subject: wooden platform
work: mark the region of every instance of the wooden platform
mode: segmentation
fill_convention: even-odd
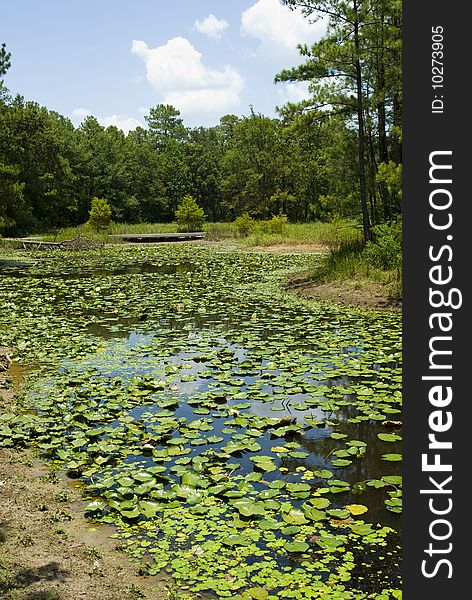
[[[141,234],[113,234],[108,236],[111,238],[116,238],[121,239],[127,242],[138,243],[152,243],[165,242],[178,241],[191,240],[204,239],[206,235],[206,232],[189,232],[187,233],[163,233]]]

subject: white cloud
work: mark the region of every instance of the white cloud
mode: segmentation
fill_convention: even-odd
[[[217,41],[221,39],[222,35],[225,30],[229,26],[228,22],[224,20],[220,20],[212,14],[202,20],[196,20],[194,26],[197,31],[206,35],[213,41]]]
[[[267,53],[279,55],[289,53],[289,59],[298,54],[296,46],[301,43],[313,43],[319,40],[326,29],[326,21],[322,20],[312,24],[304,17],[300,11],[293,11],[281,4],[279,0],[259,0],[242,13],[242,20],[241,31],[243,35],[254,37],[261,41],[261,49]]]
[[[82,119],[88,116],[92,116],[92,111],[86,108],[80,107],[72,110],[72,116]]]
[[[126,133],[137,128],[138,126],[143,127],[143,123],[137,119],[126,115],[112,114],[112,115],[100,117],[101,116],[96,116],[97,121],[104,127],[108,127],[112,125],[117,127]],[[93,116],[93,112],[86,108],[81,107],[73,109],[72,114],[76,122],[80,122],[88,116]]]
[[[240,95],[244,82],[237,70],[227,65],[221,70],[212,69],[205,66],[202,62],[202,56],[185,37],[175,37],[163,45],[150,49],[144,41],[133,40],[131,51],[142,59],[146,66],[147,79],[160,94],[162,102],[171,104],[181,111],[184,116],[190,117],[203,115],[216,117],[237,107],[240,103]]]
[[[306,100],[310,98],[309,87],[309,82],[291,82],[286,84],[282,87],[278,89],[279,95],[284,103],[290,102],[295,103],[300,102]]]
[[[113,114],[108,116],[102,117],[97,117],[97,119],[102,126],[107,127],[111,126],[115,126],[121,130],[126,133],[139,127],[143,127],[143,123],[135,118],[124,115],[117,114]]]

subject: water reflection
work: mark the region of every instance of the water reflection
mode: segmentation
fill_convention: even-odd
[[[9,276],[15,276],[22,271],[31,267],[31,263],[25,261],[21,261],[12,259],[0,259],[0,275]],[[26,276],[28,273],[22,273],[22,276]]]
[[[330,495],[333,508],[351,503],[362,503],[370,509],[363,517],[368,522],[385,524],[399,530],[400,520],[397,514],[387,511],[384,506],[385,490],[358,484],[387,475],[401,475],[400,463],[383,461],[381,457],[386,453],[401,453],[401,442],[385,443],[378,438],[377,433],[397,431],[386,427],[379,421],[354,422],[360,413],[352,394],[345,394],[338,398],[335,410],[320,408],[315,402],[324,403],[328,400],[323,394],[296,393],[287,395],[284,399],[271,399],[276,388],[272,380],[287,373],[280,369],[265,371],[272,377],[258,389],[267,396],[260,400],[250,392],[260,379],[261,372],[268,363],[267,359],[262,360],[259,367],[252,359],[250,350],[220,337],[214,339],[214,344],[205,345],[205,360],[199,352],[189,348],[163,358],[154,357],[152,350],[160,331],[144,333],[132,330],[123,342],[115,341],[108,345],[108,350],[100,356],[103,368],[95,361],[98,377],[118,378],[124,382],[155,373],[157,368],[173,367],[179,372],[185,363],[184,375],[190,376],[191,381],[180,381],[173,391],[167,391],[163,397],[176,397],[176,405],[168,412],[157,402],[153,404],[149,401],[132,409],[129,414],[135,420],[140,420],[155,425],[160,422],[161,415],[188,423],[197,419],[211,417],[211,435],[221,437],[222,441],[211,446],[217,452],[229,443],[246,434],[246,427],[227,427],[228,411],[242,402],[224,391],[221,399],[208,402],[208,392],[216,393],[220,384],[213,360],[224,354],[232,360],[226,372],[229,378],[237,377],[240,392],[247,392],[247,398],[241,401],[250,404],[247,409],[239,411],[242,416],[282,419],[304,425],[304,430],[278,438],[276,430],[268,430],[255,440],[262,446],[259,454],[272,456],[277,465],[284,468],[286,481],[295,481],[299,467],[314,471],[331,470],[334,478],[348,482],[351,486],[348,492]],[[334,454],[337,450],[348,448],[343,441],[362,440],[367,446],[364,456],[348,456],[352,463],[345,466],[337,466],[333,463],[338,457]],[[351,383],[349,377],[343,376],[336,379],[317,379],[305,377],[306,383],[322,390],[340,390]],[[272,446],[283,446],[288,441],[296,442],[308,456],[302,459],[273,453]],[[253,471],[254,465],[250,459],[254,452],[232,452],[232,457],[239,463],[238,474],[244,475]],[[189,438],[190,458],[208,450],[208,444],[192,445]],[[154,465],[152,457],[140,456],[128,457],[127,462],[144,460],[149,467]],[[196,332],[189,332],[189,340],[198,346],[202,339]],[[278,470],[264,475],[266,481],[280,478],[282,473]],[[347,435],[345,440],[332,439],[333,431]],[[315,478],[311,484],[324,487],[327,482]],[[177,457],[169,463],[169,468],[176,464]],[[161,391],[155,398],[163,399]],[[149,354],[142,352],[149,348]],[[123,424],[117,421],[116,426]]]

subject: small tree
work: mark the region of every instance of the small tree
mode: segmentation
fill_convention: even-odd
[[[237,217],[234,223],[234,225],[240,237],[244,237],[248,236],[251,231],[254,227],[255,223],[248,213],[244,213]]]
[[[106,199],[94,197],[92,200],[91,207],[89,214],[88,224],[92,227],[98,232],[99,231],[107,228],[110,224],[112,211],[111,212],[111,208]]]
[[[175,213],[175,217],[179,226],[179,230],[188,232],[201,230],[205,220],[205,215],[204,211],[196,202],[192,195],[187,194],[183,198]]]

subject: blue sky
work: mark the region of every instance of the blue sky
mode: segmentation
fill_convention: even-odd
[[[296,46],[297,42],[315,42],[323,32],[324,23],[309,23],[299,12],[291,12],[277,0],[140,0],[19,0],[3,6],[0,30],[0,42],[5,41],[12,56],[12,66],[4,80],[11,92],[21,94],[69,117],[77,124],[88,114],[94,114],[104,125],[115,124],[127,131],[142,122],[150,107],[162,102],[174,104],[181,112],[188,126],[216,124],[224,113],[248,114],[250,104],[257,111],[272,116],[276,105],[306,97],[306,88],[302,85],[273,84],[273,78],[279,70],[301,63]]]

